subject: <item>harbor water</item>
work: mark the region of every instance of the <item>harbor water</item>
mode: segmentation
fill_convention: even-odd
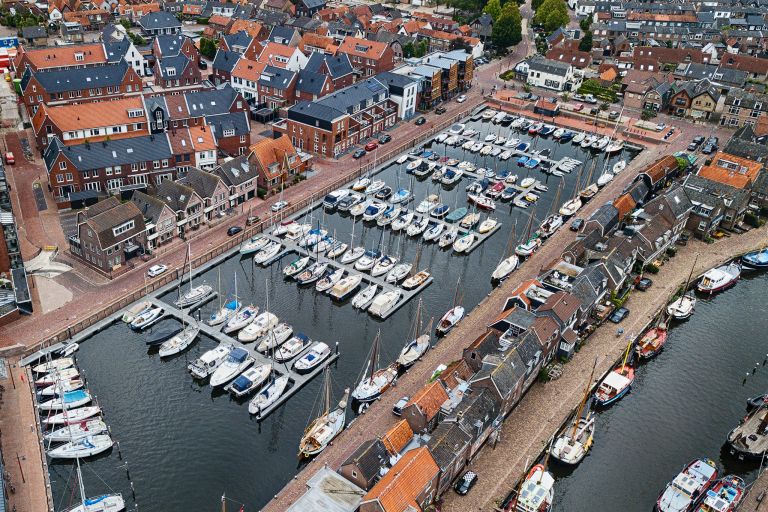
[[[594,446],[588,456],[575,468],[567,468],[553,461],[550,467],[555,477],[555,510],[570,511],[621,512],[650,511],[664,488],[687,463],[696,458],[708,457],[717,463],[721,475],[736,473],[749,483],[757,476],[758,463],[742,462],[730,455],[725,444],[727,436],[745,414],[745,399],[768,391],[768,348],[765,343],[765,334],[768,330],[768,308],[764,300],[768,279],[768,274],[745,270],[737,286],[711,298],[699,298],[694,315],[685,322],[673,324],[663,352],[654,359],[639,367],[630,393],[610,408],[597,414]]]
[[[83,476],[89,496],[111,490],[124,493],[130,511],[134,505],[130,482],[134,483],[135,502],[141,511],[217,510],[222,494],[254,511],[265,504],[301,468],[297,456],[299,440],[317,405],[321,379],[315,379],[260,424],[247,413],[247,399],[237,402],[224,392],[194,381],[185,370],[188,363],[216,344],[203,336],[186,353],[161,361],[155,349],[147,349],[143,336],[118,321],[81,344],[77,362],[87,378],[90,391],[96,396],[119,448],[83,463]],[[547,138],[537,138],[535,149],[551,148],[551,160],[569,156],[585,163],[581,186],[576,184],[577,170],[560,178],[517,166],[514,158],[504,162],[438,143],[430,148],[443,156],[476,162],[477,167],[508,168],[523,178],[530,175],[549,187],[536,204],[525,210],[500,201],[493,215],[503,226],[468,255],[461,255],[373,224],[354,223],[354,246],[377,248],[406,262],[419,257],[419,269],[429,268],[435,281],[385,321],[378,320],[346,303],[339,304],[310,287],[302,288],[283,277],[282,267],[296,258],[292,254],[266,268],[255,266],[252,258],[236,255],[193,280],[222,288],[222,300],[234,292],[235,275],[239,300],[269,309],[296,331],[339,348],[340,358],[332,366],[334,403],[346,387],[355,388],[377,331],[381,332],[381,361],[387,365],[395,359],[410,334],[420,298],[423,302],[424,328],[433,317],[436,321],[457,301],[470,310],[492,290],[490,274],[508,249],[512,226],[517,222],[516,237],[521,240],[531,212],[537,220],[533,228],[550,213],[561,178],[564,183],[559,203],[564,202],[586,184],[586,172],[596,158],[593,182],[605,166],[633,156],[626,151],[611,157]],[[440,200],[453,208],[466,206],[467,177],[450,190],[435,184],[428,176],[418,181],[405,172],[405,165],[391,164],[375,176],[394,188],[412,188],[414,200],[407,206],[412,209],[429,194],[439,194]],[[340,240],[350,243],[353,227],[352,217],[315,208],[301,220],[319,225]],[[71,463],[52,463],[51,481],[58,510],[70,504],[75,486]],[[489,131],[509,135],[509,127],[474,120],[467,125],[478,128],[481,140]],[[400,398],[396,387],[385,394],[378,407],[389,407]],[[220,305],[217,297],[199,311],[203,321]],[[177,296],[175,290],[162,298],[170,303]],[[513,137],[531,141],[529,135],[516,132]],[[354,417],[354,411],[348,409],[348,422]]]

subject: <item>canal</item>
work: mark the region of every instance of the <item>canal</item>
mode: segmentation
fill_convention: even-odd
[[[134,506],[126,467],[133,483],[140,511],[216,510],[222,493],[253,510],[263,505],[301,468],[297,458],[299,440],[318,398],[320,379],[315,379],[259,425],[247,412],[247,401],[237,402],[221,391],[193,382],[186,370],[187,363],[215,345],[215,341],[203,337],[185,353],[163,361],[143,344],[143,338],[118,321],[83,343],[77,359],[88,380],[88,388],[95,394],[120,448],[84,463],[84,479],[89,496],[112,489],[126,496],[129,511]],[[522,178],[532,175],[550,188],[533,207],[523,210],[502,202],[493,215],[502,223],[501,229],[469,254],[461,256],[384,228],[356,223],[354,229],[355,245],[378,248],[411,262],[419,251],[419,268],[430,268],[435,282],[383,322],[346,304],[338,304],[311,288],[301,288],[283,278],[281,268],[294,258],[290,255],[266,268],[254,266],[252,258],[235,256],[194,279],[196,283],[205,281],[217,287],[220,280],[224,295],[234,293],[235,277],[240,300],[269,310],[314,340],[339,345],[341,357],[332,367],[334,393],[337,400],[344,387],[355,388],[374,337],[381,330],[382,361],[387,364],[394,360],[407,339],[421,298],[425,327],[430,318],[438,319],[453,305],[459,280],[459,300],[469,311],[492,290],[490,275],[507,248],[512,226],[517,222],[517,239],[521,238],[530,213],[540,222],[551,210],[561,178],[517,167],[514,158],[505,163],[435,142],[431,148],[442,155],[475,162],[480,167],[510,168]],[[377,175],[391,186],[412,187],[415,200],[408,205],[412,209],[429,193],[439,194],[442,201],[454,208],[466,205],[466,178],[450,190],[437,186],[427,177],[418,182],[405,172],[405,165],[390,164]],[[610,157],[549,139],[536,139],[536,149],[550,148],[552,160],[568,156],[584,162],[588,170],[595,158],[595,177],[605,165],[634,156],[627,152]],[[305,215],[306,222],[318,223],[342,241],[350,241],[354,223],[349,216],[325,213],[318,207]],[[70,464],[54,463],[50,469],[57,510],[71,502],[74,482]],[[577,171],[564,176],[560,204],[577,191]],[[470,121],[480,132],[480,140],[490,131],[507,135],[509,128],[482,121]],[[380,406],[388,407],[399,398],[397,387],[385,395]],[[204,320],[218,304],[218,298],[200,310]],[[530,137],[518,132],[513,135],[525,141]],[[175,291],[163,298],[173,301]],[[349,410],[348,421],[355,415]]]
[[[568,469],[553,461],[550,467],[556,478],[554,509],[563,511],[628,512],[650,510],[667,483],[693,458],[707,457],[717,462],[721,475],[735,473],[751,482],[757,475],[757,465],[738,461],[728,454],[724,446],[727,435],[745,414],[745,399],[765,392],[768,385],[768,366],[763,366],[766,354],[765,334],[768,330],[768,307],[764,301],[768,274],[745,270],[737,286],[711,298],[699,298],[694,315],[688,321],[672,325],[664,350],[658,357],[640,366],[630,394],[607,410],[597,414],[595,442],[590,454],[575,469]],[[757,362],[760,366],[755,374],[750,373]],[[747,372],[751,375],[742,383]]]

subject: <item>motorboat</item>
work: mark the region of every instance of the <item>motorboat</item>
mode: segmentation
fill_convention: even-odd
[[[44,434],[44,440],[49,443],[56,442],[68,442],[81,439],[86,437],[101,434],[109,431],[105,422],[100,418],[92,418],[81,422],[65,426]]]
[[[492,279],[495,281],[502,281],[508,277],[514,270],[516,270],[519,264],[519,257],[514,254],[510,256],[501,260],[495,269],[492,274]]]
[[[718,473],[716,463],[708,458],[694,460],[684,467],[664,489],[657,500],[655,510],[659,512],[669,512],[692,511],[697,503],[708,489],[712,487],[717,478]]]
[[[203,284],[192,287],[174,302],[175,305],[180,308],[188,308],[196,306],[200,304],[213,295],[214,291],[213,287],[205,283]]]
[[[342,267],[331,271],[326,272],[324,276],[316,282],[315,287],[317,292],[325,292],[331,289],[335,284],[341,280],[344,275],[345,271]]]
[[[89,392],[81,389],[77,390],[67,391],[60,396],[46,401],[39,404],[38,408],[45,411],[56,410],[68,410],[83,406],[91,402],[92,398]]]
[[[544,128],[544,124],[539,122],[538,122],[531,124],[528,129],[529,136],[530,135],[534,135],[538,133]]]
[[[223,386],[235,378],[241,373],[254,364],[255,360],[244,348],[234,347],[228,354],[226,358],[211,375],[210,384],[213,387]]]
[[[460,135],[465,130],[466,126],[465,124],[460,123],[456,123],[451,126],[449,130],[450,133],[456,135]]]
[[[458,227],[454,227],[444,231],[440,238],[438,242],[439,247],[442,248],[452,246],[458,236]]]
[[[517,193],[517,189],[511,186],[507,187],[505,187],[505,188],[502,192],[500,198],[503,201],[508,201],[514,198]]]
[[[539,160],[535,158],[530,158],[525,162],[524,166],[528,169],[533,169],[537,167],[540,163],[540,160]]]
[[[481,116],[483,120],[491,120],[498,112],[492,109],[488,109],[483,112],[482,116]]]
[[[372,283],[367,287],[356,295],[353,298],[351,302],[352,306],[358,309],[364,310],[368,308],[371,303],[376,295],[378,291],[378,285]]]
[[[367,311],[372,315],[380,318],[384,318],[395,309],[395,307],[399,302],[402,295],[401,291],[397,289],[392,289],[394,290],[383,291],[374,298]]]
[[[578,196],[566,202],[559,208],[558,213],[564,217],[570,217],[574,215],[582,206],[582,201],[580,196]]]
[[[272,369],[270,365],[266,364],[261,364],[247,369],[237,377],[229,384],[224,389],[237,398],[245,396],[253,392],[261,386],[270,376]]]
[[[666,310],[669,316],[677,320],[683,320],[689,318],[693,313],[696,303],[696,296],[692,293],[686,293],[669,304]]]
[[[513,121],[510,125],[510,128],[515,129],[519,128],[525,121],[525,117],[519,117]]]
[[[493,133],[489,133],[484,139],[484,142],[488,143],[492,143],[496,140],[497,136],[497,135]]]
[[[354,268],[359,271],[367,271],[373,268],[373,267],[381,256],[381,252],[375,249],[371,249],[364,252],[364,253],[355,263]]]
[[[276,350],[273,358],[277,362],[286,362],[292,359],[298,355],[311,344],[311,340],[304,333],[297,333]]]
[[[476,153],[481,151],[485,146],[482,142],[476,142],[468,149],[472,152]]]
[[[331,354],[331,349],[326,343],[320,342],[316,342],[308,352],[294,363],[293,367],[296,372],[300,374],[304,374],[309,373],[319,367],[321,363],[327,359]]]
[[[583,201],[587,201],[591,199],[599,190],[598,184],[593,183],[583,189],[579,192],[579,196]]]
[[[439,238],[445,228],[445,224],[441,222],[435,223],[430,223],[430,227],[424,231],[423,236],[424,241],[433,241]]]
[[[422,270],[411,276],[406,279],[401,285],[403,289],[407,290],[411,290],[423,285],[430,277],[432,275],[426,270]]]
[[[35,380],[35,385],[39,387],[45,387],[60,383],[79,379],[80,375],[77,368],[72,367],[70,368],[66,368],[62,370],[54,370],[53,372],[46,374]]]
[[[625,169],[627,164],[625,160],[620,160],[613,165],[612,170],[613,174],[617,174],[624,170]]]
[[[348,195],[340,199],[337,204],[336,210],[342,212],[348,212],[351,208],[365,200],[365,198],[362,194],[354,192],[350,192]]]
[[[317,261],[295,276],[295,280],[300,285],[308,285],[313,283],[320,279],[325,273],[329,265],[327,262]]]
[[[296,221],[292,219],[286,219],[275,226],[272,231],[272,235],[277,237],[281,237],[286,235],[289,231],[290,227],[294,224],[296,224]]]
[[[440,181],[444,185],[449,186],[453,185],[461,180],[464,174],[462,170],[449,168],[442,176]]]
[[[470,248],[471,248],[475,241],[475,234],[470,232],[470,233],[465,234],[458,238],[456,240],[453,244],[453,250],[457,253],[461,253],[468,252]]]
[[[383,189],[387,184],[382,180],[374,180],[365,188],[364,193],[366,195],[373,195],[377,193]]]
[[[497,124],[503,122],[503,121],[507,115],[507,114],[503,112],[498,112],[492,119],[492,123]]]
[[[401,368],[406,369],[410,367],[428,351],[431,347],[430,335],[426,333],[412,340],[405,345],[401,351],[396,361]]]
[[[610,154],[615,153],[621,151],[624,147],[624,141],[620,140],[619,140],[607,145],[604,150],[606,154]]]
[[[341,264],[348,264],[354,262],[360,258],[365,252],[365,247],[355,247],[347,250],[342,256],[340,260]]]
[[[363,213],[363,221],[374,221],[381,215],[385,212],[389,205],[381,201],[375,200],[369,204],[366,208]]]
[[[502,193],[505,187],[504,182],[501,181],[496,183],[489,188],[485,191],[485,195],[493,199],[498,199]]]
[[[483,192],[487,189],[489,185],[488,180],[475,180],[466,187],[467,192],[473,194],[479,194]]]
[[[393,221],[391,225],[391,229],[396,232],[406,228],[410,225],[413,220],[415,213],[411,211],[406,211]]]
[[[255,318],[254,321],[238,332],[238,340],[244,343],[252,342],[266,334],[278,324],[278,320],[277,316],[270,312],[264,311]]]
[[[439,204],[439,199],[437,195],[431,194],[417,205],[416,210],[415,208],[416,213],[424,214],[428,213],[433,209]]]
[[[160,357],[168,357],[180,353],[191,345],[197,337],[200,330],[197,325],[187,325],[181,332],[160,345],[159,354]]]
[[[511,505],[507,510],[518,512],[551,512],[554,498],[554,478],[545,468],[543,464],[537,464],[530,469]]]
[[[571,142],[575,144],[581,144],[585,138],[587,134],[583,132],[579,132],[572,138]]]
[[[459,223],[460,227],[467,229],[470,229],[476,225],[480,220],[480,213],[473,212],[465,216]]]
[[[515,148],[520,142],[520,140],[516,138],[510,138],[504,143],[504,147],[509,148]]]
[[[448,214],[445,220],[449,223],[455,223],[461,221],[467,214],[469,210],[465,207],[461,207],[454,210]]]
[[[610,142],[610,137],[605,136],[593,142],[591,146],[594,149],[602,150],[606,148],[606,147]]]
[[[471,148],[477,143],[471,139],[469,139],[462,144],[462,149],[467,150],[471,150]]]
[[[526,241],[516,246],[515,250],[515,254],[522,257],[527,257],[534,253],[542,244],[542,239],[535,235]]]
[[[152,303],[148,301],[141,301],[128,308],[122,316],[121,318],[123,322],[127,323],[131,323],[138,315],[152,307]]]
[[[259,415],[275,403],[283,394],[287,388],[289,381],[287,374],[274,379],[261,390],[249,403],[248,410],[251,415]]]
[[[496,219],[488,218],[481,223],[478,228],[478,233],[485,234],[491,232],[498,225],[498,221]]]
[[[282,249],[282,244],[279,242],[272,242],[253,256],[254,262],[260,265],[265,265],[271,261]]]
[[[330,293],[331,298],[338,301],[343,301],[358,289],[362,281],[362,274],[353,273],[341,279],[331,288]]]
[[[528,177],[524,178],[520,181],[519,186],[524,189],[526,189],[534,185],[536,182],[535,178],[531,177]]]
[[[475,204],[479,208],[487,210],[495,210],[496,206],[494,200],[488,197],[479,195],[472,194],[468,194],[467,198],[469,202]]]
[[[449,135],[447,132],[444,132],[439,134],[435,137],[435,141],[440,143],[444,142]]]
[[[70,357],[64,358],[54,359],[48,362],[39,364],[33,367],[33,372],[40,374],[50,373],[54,372],[58,372],[66,369],[71,368],[75,365],[74,359]]]
[[[371,183],[371,178],[368,176],[361,176],[352,184],[350,188],[354,191],[361,192],[365,190]],[[407,155],[406,158],[407,160]],[[401,163],[403,162],[398,162]]]
[[[310,263],[311,259],[308,255],[297,259],[292,262],[283,268],[283,274],[287,277],[291,277],[297,274],[306,268],[309,263]]]
[[[237,314],[242,306],[240,302],[235,299],[229,301],[224,304],[217,310],[212,313],[207,321],[208,325],[213,326],[219,325],[224,323]]]
[[[408,236],[416,236],[420,235],[428,228],[429,224],[429,217],[426,215],[424,215],[417,220],[409,225],[406,232]]]
[[[746,482],[738,476],[734,475],[728,475],[716,481],[707,491],[705,495],[695,510],[695,512],[736,512],[746,492]]]
[[[596,182],[598,187],[602,187],[606,185],[612,181],[614,177],[614,176],[611,172],[607,171],[606,171],[598,177],[597,182]]]
[[[566,129],[564,128],[557,128],[552,134],[553,138],[558,139],[564,134],[566,133]]]
[[[60,396],[64,393],[84,388],[84,384],[83,380],[78,378],[79,379],[65,380],[59,381],[54,384],[43,388],[39,391],[40,397]]]
[[[293,223],[288,227],[285,237],[288,240],[294,241],[299,240],[306,236],[311,230],[311,225],[307,224]],[[342,202],[346,200],[346,198],[341,200]]]
[[[751,268],[768,268],[768,247],[759,251],[756,251],[745,254],[741,259],[741,263],[745,266]]]
[[[107,434],[96,434],[73,441],[68,442],[47,452],[48,456],[54,459],[80,459],[100,454],[112,448],[113,444],[112,438]]]
[[[707,271],[700,280],[697,286],[697,292],[712,294],[726,289],[736,284],[740,276],[741,270],[741,266],[738,262],[734,261],[730,263]]]
[[[623,362],[606,375],[599,385],[594,395],[596,405],[606,407],[617,401],[628,393],[634,380],[635,372],[633,367]]]
[[[237,331],[245,327],[253,321],[259,312],[259,307],[252,305],[248,305],[243,308],[232,318],[224,325],[223,331],[226,335]]]
[[[539,135],[544,136],[548,136],[552,134],[556,131],[555,127],[549,125],[545,125],[539,130]]]
[[[65,410],[57,414],[49,416],[43,420],[43,423],[47,425],[67,425],[79,423],[85,420],[101,414],[101,409],[97,406],[86,406],[74,409]]]
[[[539,228],[539,232],[543,238],[547,238],[552,235],[562,226],[564,221],[562,216],[558,214],[554,214],[547,217],[542,223]]]
[[[507,150],[500,153],[499,158],[500,160],[505,161],[511,158],[513,154],[513,152],[509,150]]]
[[[325,236],[318,241],[312,248],[312,252],[316,253],[314,255],[319,255],[324,253],[334,245],[336,241],[333,237]]]
[[[145,310],[134,318],[129,325],[131,329],[140,331],[148,327],[154,323],[160,318],[164,311],[161,307],[156,307]]]
[[[241,245],[239,252],[242,255],[246,255],[254,253],[264,248],[271,241],[269,237],[263,236],[257,236],[248,240]]]
[[[637,355],[641,359],[647,360],[652,358],[659,354],[662,351],[667,339],[667,330],[666,325],[662,324],[647,330],[640,339],[635,347]]]
[[[293,328],[287,323],[284,322],[271,329],[259,339],[256,349],[259,352],[266,353],[280,346],[288,340],[293,335]]]
[[[408,163],[406,167],[407,170],[414,170],[418,167],[423,163],[423,159],[417,158]]]
[[[585,149],[590,147],[598,138],[594,136],[590,135],[586,135],[580,143],[580,147]]]
[[[390,203],[394,204],[398,204],[406,202],[410,198],[411,194],[410,190],[402,188],[392,194],[390,199]]]
[[[397,164],[401,164],[405,163],[408,159],[408,155],[403,155],[397,159],[396,162]]]
[[[559,142],[562,143],[566,143],[570,141],[574,138],[576,134],[575,133],[570,131],[566,131],[564,134],[559,137]]]
[[[462,319],[465,313],[464,307],[456,305],[443,315],[438,324],[435,331],[438,336],[444,336]]]
[[[194,378],[199,379],[204,379],[212,375],[215,371],[225,360],[234,347],[232,344],[221,344],[205,352],[199,357],[192,362],[188,364],[187,369]]]
[[[525,155],[521,155],[517,160],[517,165],[520,166],[525,166],[528,161],[530,157]]]

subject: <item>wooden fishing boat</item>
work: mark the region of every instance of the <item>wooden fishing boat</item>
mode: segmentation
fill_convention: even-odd
[[[537,464],[531,468],[514,499],[506,510],[512,512],[551,512],[554,498],[554,478],[545,468],[544,464]]]
[[[571,423],[552,444],[549,452],[554,458],[567,465],[576,465],[586,456],[592,445],[595,428],[595,417],[589,405],[589,396],[597,363],[596,359],[592,371],[585,387],[583,397]],[[586,408],[586,416],[584,413]]]
[[[640,359],[650,359],[656,356],[662,351],[667,339],[667,329],[666,324],[663,322],[657,326],[650,329],[644,334],[638,342],[635,349],[637,354]]]
[[[706,494],[695,510],[697,512],[736,512],[745,494],[746,488],[746,482],[741,478],[735,475],[727,475],[714,483],[711,488],[706,491]]]
[[[320,453],[344,428],[346,416],[346,410],[349,394],[349,388],[345,389],[344,394],[336,407],[331,411],[330,404],[331,391],[330,382],[330,370],[326,367],[325,374],[325,383],[323,387],[323,408],[320,415],[307,426],[300,442],[299,457],[311,457]]]
[[[373,341],[369,359],[366,364],[362,380],[352,392],[351,396],[356,402],[363,403],[370,403],[378,398],[396,382],[398,374],[396,366],[392,365],[382,368],[378,368],[379,356],[379,345],[381,336],[379,331]]]
[[[727,440],[730,454],[741,460],[761,460],[768,452],[768,438],[765,434],[768,428],[768,404],[764,403],[754,409],[745,417],[741,420],[740,424],[728,433]]]

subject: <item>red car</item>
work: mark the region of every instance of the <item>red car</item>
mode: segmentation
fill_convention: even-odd
[[[13,153],[11,152],[7,152],[5,155],[5,163],[8,165],[13,165],[15,162],[15,158]]]
[[[578,104],[576,104],[573,108],[573,110],[579,112],[577,111],[581,111],[584,109],[584,105],[580,103]]]
[[[375,142],[370,142],[364,146],[364,149],[369,152],[375,150],[378,146],[379,145]]]

